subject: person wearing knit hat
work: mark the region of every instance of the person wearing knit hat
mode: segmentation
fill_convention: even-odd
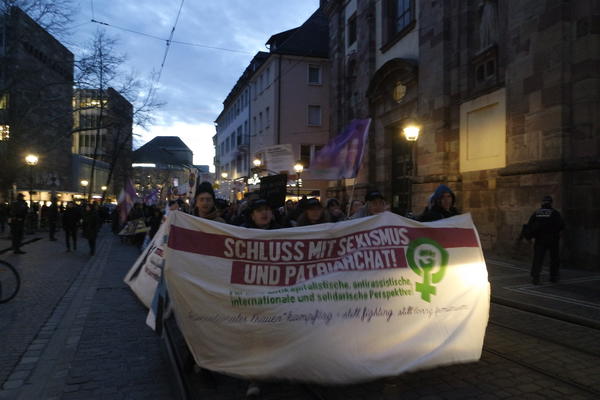
[[[194,206],[194,210],[193,214],[200,217],[220,222],[224,222],[224,220],[219,217],[217,210],[215,206],[215,194],[212,185],[208,182],[203,182],[197,187],[196,192]]]

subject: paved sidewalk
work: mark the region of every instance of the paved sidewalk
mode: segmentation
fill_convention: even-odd
[[[130,246],[121,244],[105,227],[99,238],[96,256],[88,258],[74,281],[59,301],[6,380],[0,393],[0,399],[148,399],[173,399],[169,380],[169,370],[161,355],[160,340],[145,324],[145,309],[121,280],[137,256],[137,250]],[[44,241],[36,247],[26,248],[27,255],[36,251],[51,255],[51,246],[57,243]],[[55,264],[63,263],[61,259],[49,258]],[[79,245],[87,250],[87,242]]]

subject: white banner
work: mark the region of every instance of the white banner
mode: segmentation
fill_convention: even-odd
[[[132,290],[143,304],[149,308],[151,304],[157,285],[160,280],[165,262],[164,257],[164,252],[168,238],[169,224],[168,218],[161,226],[148,246],[142,252],[132,267],[124,278],[124,282],[129,285]]]
[[[277,145],[270,146],[264,149],[265,159],[267,168],[275,173],[278,173],[283,171],[287,171],[287,173],[293,171],[294,160],[294,156],[293,149],[291,144],[283,144]]]
[[[178,323],[197,363],[207,369],[254,379],[269,378],[326,383],[348,383],[395,375],[408,371],[453,363],[475,361],[480,358],[488,318],[490,289],[478,235],[469,214],[426,224],[406,219],[391,213],[338,223],[268,231],[241,228],[205,220],[177,212],[170,215],[170,230],[164,272],[168,291]]]

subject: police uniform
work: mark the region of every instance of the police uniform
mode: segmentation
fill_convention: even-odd
[[[545,196],[542,201],[542,207],[536,210],[530,218],[528,224],[532,235],[535,240],[534,247],[534,255],[531,272],[532,280],[534,284],[538,285],[546,251],[550,252],[550,281],[557,282],[559,278],[559,265],[560,261],[559,246],[560,233],[564,228],[564,222],[559,212],[552,208],[552,198],[549,196]]]

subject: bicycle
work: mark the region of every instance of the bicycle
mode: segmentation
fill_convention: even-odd
[[[7,302],[14,298],[18,292],[20,287],[20,276],[17,270],[12,265],[7,262],[0,260],[0,304]]]

